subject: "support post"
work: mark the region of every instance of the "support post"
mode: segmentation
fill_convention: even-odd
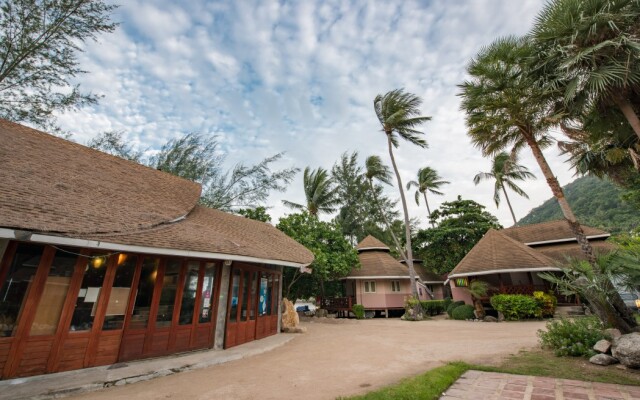
[[[224,346],[226,327],[228,298],[230,279],[231,264],[226,265],[223,262],[221,276],[220,291],[218,301],[218,306],[216,318],[216,325],[213,348],[216,350],[222,350]]]

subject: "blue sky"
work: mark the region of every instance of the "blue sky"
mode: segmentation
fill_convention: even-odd
[[[388,162],[385,137],[380,131],[372,106],[374,96],[401,87],[424,98],[423,114],[434,118],[423,127],[429,146],[425,151],[402,142],[396,153],[403,180],[413,179],[419,167],[431,166],[452,183],[443,189],[446,195],[432,198],[433,207],[460,195],[485,205],[506,227],[512,223],[505,203],[497,210],[492,200],[493,186],[488,182],[476,187],[471,180],[476,173],[489,170],[490,161],[483,159],[467,138],[463,114],[459,109],[458,86],[465,78],[465,66],[478,50],[499,36],[526,33],[544,2],[539,0],[371,1],[188,1],[124,1],[113,17],[122,24],[114,33],[101,36],[97,43],[89,43],[80,57],[83,69],[90,71],[79,80],[84,89],[104,96],[99,105],[58,116],[62,127],[74,133],[74,140],[84,143],[105,130],[121,130],[133,145],[152,151],[175,136],[192,131],[218,136],[229,167],[238,162],[252,164],[278,152],[287,152],[279,167],[331,167],[344,151],[358,151],[362,159],[375,154]],[[532,199],[511,196],[518,219],[551,195],[532,157],[525,151],[521,159],[539,178],[521,185]],[[267,204],[275,219],[291,211],[281,205],[281,198],[303,203],[302,174],[298,175],[287,192],[272,195]],[[554,149],[547,151],[550,162],[562,184],[572,181],[572,173]],[[426,210],[410,201],[410,213],[427,227]],[[396,188],[388,188],[389,194],[397,198]]]

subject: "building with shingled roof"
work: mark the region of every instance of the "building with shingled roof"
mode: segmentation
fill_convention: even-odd
[[[0,277],[0,378],[20,377],[85,368],[208,348],[223,349],[278,333],[283,268],[304,268],[314,260],[310,251],[269,224],[226,213],[198,205],[202,187],[196,183],[129,161],[5,120],[0,120]]]

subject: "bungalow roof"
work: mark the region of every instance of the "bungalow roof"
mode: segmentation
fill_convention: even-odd
[[[517,241],[528,244],[542,242],[565,241],[575,241],[575,237],[568,224],[565,220],[556,220],[536,224],[512,227],[503,229],[502,233]],[[609,236],[608,232],[588,226],[582,225],[582,228],[586,236]]]

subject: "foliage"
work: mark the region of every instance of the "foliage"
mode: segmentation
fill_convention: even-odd
[[[327,170],[320,167],[316,170],[312,170],[306,166],[303,176],[303,184],[306,203],[305,205],[300,204],[285,200],[282,202],[287,206],[296,210],[305,210],[311,215],[316,216],[320,213],[330,213],[334,212],[339,202],[336,196],[337,189]]]
[[[443,301],[444,303],[444,311],[446,311],[453,301],[451,297],[447,296],[448,297],[445,297]]]
[[[135,148],[125,142],[122,131],[107,131],[97,136],[87,143],[88,147],[96,149],[106,153],[139,163],[141,163],[143,158],[143,152],[135,149]]]
[[[554,316],[557,304],[557,299],[554,295],[540,291],[533,291],[533,298],[538,302],[539,308],[539,313],[535,317],[549,318]]]
[[[456,301],[449,304],[449,305],[446,309],[446,311],[449,317],[452,317],[452,313],[454,309],[460,306],[465,305],[465,302],[463,301]]]
[[[467,289],[473,299],[479,299],[487,295],[489,288],[489,284],[484,281],[476,279],[472,281]]]
[[[475,317],[474,311],[475,309],[473,306],[464,304],[466,305],[461,305],[457,307],[452,310],[452,315],[451,315],[454,320],[465,320],[474,319]]]
[[[79,66],[77,54],[82,51],[82,44],[90,40],[96,41],[99,34],[113,31],[117,25],[110,20],[111,14],[116,7],[99,0],[72,1],[30,0],[4,0],[0,4],[0,117],[19,122],[26,122],[49,130],[58,131],[53,114],[85,105],[97,103],[97,96],[80,92],[79,85],[72,85],[72,81],[85,72]]]
[[[582,317],[574,319],[564,319],[549,321],[546,326],[547,331],[539,330],[538,335],[543,346],[547,348],[552,349],[557,356],[591,356],[595,354],[593,347],[597,341],[605,338],[602,324],[596,317]]]
[[[445,305],[445,300],[429,300],[425,301],[420,301],[425,314],[432,316],[438,315],[446,310]]]
[[[506,320],[517,320],[538,317],[541,313],[541,308],[537,300],[531,296],[523,295],[498,294],[491,297],[490,302],[493,308],[503,314]]]
[[[310,266],[311,274],[304,274],[298,269],[284,269],[293,271],[283,276],[285,295],[288,299],[303,298],[308,298],[313,296],[324,295],[324,282],[336,280],[347,275],[352,269],[360,267],[357,252],[342,234],[340,226],[332,222],[324,222],[306,212],[289,215],[280,219],[277,228],[310,250],[314,255],[315,259]],[[297,283],[302,278],[305,285]],[[318,285],[314,287],[313,283]]]
[[[251,208],[239,209],[237,212],[238,214],[250,219],[256,220],[264,222],[271,222],[272,218],[267,212],[265,207],[259,206],[261,207]]]
[[[365,317],[365,310],[363,305],[359,304],[356,304],[352,306],[352,311],[357,319],[364,319]]]
[[[432,213],[432,220],[437,223],[436,227],[418,231],[414,240],[414,247],[416,258],[424,260],[425,266],[440,274],[450,272],[475,245],[489,229],[502,229],[496,217],[485,211],[485,207],[472,200],[463,200],[459,195],[456,201],[442,203],[440,207]]]
[[[577,179],[563,188],[567,199],[572,206],[577,218],[586,225],[602,229],[615,234],[623,232],[628,232],[640,226],[640,214],[638,210],[622,201],[621,196],[623,191],[614,185],[607,179],[599,179],[595,177],[587,176]],[[528,225],[562,218],[562,213],[555,198],[550,198],[541,205],[533,209],[517,223],[520,225]]]

